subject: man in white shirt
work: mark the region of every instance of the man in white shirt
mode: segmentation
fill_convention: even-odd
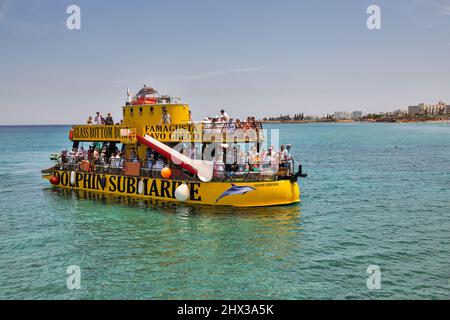
[[[229,115],[222,109],[223,110],[220,110],[222,117],[221,115],[221,119],[224,123],[228,124],[230,119]]]
[[[159,156],[156,162],[153,167],[153,169],[160,170],[161,170],[165,167],[165,163],[161,157],[162,156]]]
[[[96,117],[94,119],[94,123],[98,125],[104,124],[103,123],[103,118],[100,113],[101,112],[96,112]]]
[[[264,162],[269,165],[271,165],[273,161],[273,157],[272,152],[273,148],[271,147],[269,147],[268,151],[265,155],[263,159],[263,163]]]
[[[288,152],[283,144],[282,146],[281,144],[279,155],[280,153],[280,165],[284,167],[288,167],[288,162],[287,164],[288,158]]]

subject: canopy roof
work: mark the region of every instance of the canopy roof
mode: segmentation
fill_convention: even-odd
[[[138,95],[141,95],[154,94],[158,93],[154,88],[150,87],[148,87],[144,86],[138,93]]]

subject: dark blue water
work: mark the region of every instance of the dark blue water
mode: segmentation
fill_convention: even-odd
[[[86,193],[61,192],[53,189],[40,176],[40,169],[50,166],[49,154],[68,147],[68,127],[0,127],[0,299],[107,299],[111,298],[210,299],[230,298],[241,299],[336,299],[403,298],[448,299],[450,286],[450,124],[292,124],[265,126],[280,129],[281,143],[292,143],[294,156],[302,161],[310,177],[300,181],[303,204],[291,206],[249,209],[159,204]],[[368,265],[378,265],[381,271],[381,290],[369,290],[366,285]],[[79,266],[81,271],[81,289],[68,290],[66,268],[72,265]]]

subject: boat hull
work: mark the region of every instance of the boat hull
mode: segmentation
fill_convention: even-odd
[[[184,203],[210,205],[219,205],[245,207],[284,205],[300,202],[300,190],[297,183],[285,180],[277,181],[238,181],[214,182],[186,181],[189,191],[189,198]],[[111,195],[179,202],[175,196],[175,189],[185,181],[145,177],[138,177],[108,174],[76,172],[71,175],[70,171],[55,170],[50,174],[42,176],[49,181],[52,176],[57,177],[57,183],[52,186],[56,187],[97,192]]]

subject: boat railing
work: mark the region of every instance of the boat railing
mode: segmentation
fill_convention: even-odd
[[[252,130],[262,130],[262,122],[254,121],[245,121],[239,122],[233,121],[235,122],[201,122],[203,129],[215,129],[228,130],[233,129]]]
[[[231,122],[227,123],[221,122],[201,122],[202,130],[202,137],[203,141],[225,141],[229,142],[238,141],[260,141],[264,139],[264,133],[262,129],[262,122],[248,121],[250,122]]]
[[[65,163],[61,163],[60,167],[62,171],[63,170],[68,171],[72,171],[77,170],[78,166],[77,164]]]
[[[238,123],[234,122],[230,123],[222,123],[218,122],[216,123],[202,122],[202,129],[203,135],[213,134],[222,135],[227,135],[225,134],[233,135],[239,137],[250,136],[252,135],[256,136],[262,133],[262,123],[258,122],[244,122]]]
[[[143,176],[157,178],[162,178],[160,172],[170,162],[162,158],[155,158],[151,157],[144,160],[136,158],[136,154],[130,158],[109,156],[109,158],[102,156],[97,159],[88,159],[87,154],[63,154],[59,159],[58,165],[63,170],[88,172],[102,174],[109,174]],[[272,161],[268,162],[257,158],[255,159],[248,159],[229,164],[225,164],[221,159],[214,161],[214,172],[213,177],[215,181],[220,181],[226,179],[248,181],[274,180],[278,177],[284,177],[294,175],[294,159],[290,158],[284,162]],[[173,174],[172,179],[196,179],[193,175],[180,167],[170,164]]]
[[[162,96],[154,94],[150,95],[146,94],[148,95],[137,95],[133,98],[131,102],[127,102],[126,105],[131,105],[135,106],[137,105],[158,104],[178,104],[182,102],[182,100],[180,97],[166,96],[164,95]]]
[[[235,165],[232,170],[225,170],[225,164],[216,162],[212,182],[235,181],[275,181],[280,174],[285,175],[289,170],[284,173],[283,168],[279,169],[273,165],[265,163],[258,163],[239,165]],[[161,179],[163,178],[161,174],[162,167],[155,165],[154,160],[134,161],[130,160],[127,162],[117,158],[122,161],[98,164],[90,164],[88,169],[84,168],[80,162],[74,163],[59,163],[56,167],[61,170],[68,171],[86,172],[100,174],[123,175],[127,175],[126,170],[127,163],[139,163],[139,170],[136,176]],[[197,180],[197,178],[184,169],[172,166],[172,174],[170,179],[175,180],[184,180],[188,181]]]

